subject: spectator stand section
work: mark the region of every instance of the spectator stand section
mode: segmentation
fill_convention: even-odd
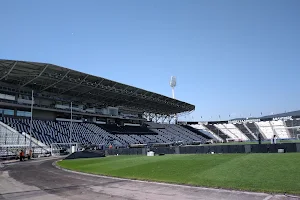
[[[226,121],[200,122],[179,122],[181,126],[193,131],[195,129],[196,129],[203,134],[205,134],[214,138],[213,142],[231,142],[242,141],[246,142],[257,141],[259,137],[266,141],[270,141],[275,137],[279,140],[294,140],[299,138],[300,134],[300,116],[283,116],[285,117],[280,117],[268,118],[270,117],[247,119],[232,120]]]

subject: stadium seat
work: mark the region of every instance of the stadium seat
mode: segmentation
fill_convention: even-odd
[[[226,141],[227,138],[230,138],[219,129],[214,125],[212,124],[207,124],[203,126],[205,126],[205,127],[219,137],[223,139],[223,141]]]
[[[257,138],[253,133],[252,134],[250,129],[246,127],[244,123],[238,123],[234,125],[236,126],[236,127],[250,139],[248,140],[257,140]]]
[[[73,122],[72,124],[68,121],[49,121],[34,119],[32,122],[32,137],[36,140],[35,144],[40,143],[43,145],[49,146],[54,143],[69,143],[71,130],[72,143],[78,143],[84,145],[100,145],[108,147],[110,145],[117,147],[127,147],[134,144],[169,143],[193,144],[197,143],[204,144],[209,140],[214,139],[218,141],[230,139],[241,141],[253,140],[257,140],[257,133],[261,132],[265,139],[271,139],[275,133],[279,139],[283,139],[295,137],[299,134],[297,129],[287,130],[286,127],[300,126],[300,120],[286,121],[265,121],[241,124],[198,124],[187,126],[188,125],[165,124],[159,124],[152,122],[146,122],[146,126],[119,126],[115,124],[106,125],[88,122]],[[22,118],[4,117],[0,119],[5,124],[0,127],[0,144],[21,145],[28,145],[28,140],[26,138],[30,132],[31,121],[30,118]],[[5,133],[9,133],[10,137],[6,137]],[[8,153],[1,150],[0,154]],[[11,129],[7,129],[7,124]]]

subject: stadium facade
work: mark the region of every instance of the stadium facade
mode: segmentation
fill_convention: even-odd
[[[270,139],[275,135],[280,139],[297,138],[300,122],[298,116],[290,116],[278,118],[254,119],[249,120],[208,122],[180,122],[176,124],[169,123],[175,119],[178,113],[190,112],[196,109],[194,105],[148,91],[99,77],[50,64],[9,60],[0,60],[0,154],[5,155],[14,154],[16,149],[30,145],[40,149],[40,152],[47,152],[52,144],[73,143],[90,146],[103,146],[126,147],[134,145],[163,144],[201,144],[210,141],[220,142],[257,140],[260,134],[263,139]],[[158,121],[163,122],[158,125]]]

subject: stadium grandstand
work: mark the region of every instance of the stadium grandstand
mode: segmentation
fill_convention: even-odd
[[[99,77],[50,64],[10,60],[0,60],[0,156],[5,157],[16,154],[20,149],[34,149],[34,153],[50,153],[54,144],[75,144],[83,147],[108,148],[123,148],[154,145],[189,145],[215,142],[250,141],[256,141],[260,138],[264,140],[270,140],[275,136],[280,140],[299,139],[300,113],[286,113],[281,115],[258,118],[229,120],[230,121],[196,122],[177,122],[177,114],[188,113],[195,109],[194,105],[148,91]]]
[[[104,148],[109,146],[116,147],[127,147],[134,144],[141,144],[160,143],[169,144],[173,142],[180,142],[186,144],[197,142],[204,143],[209,137],[194,132],[181,126],[171,123],[175,121],[178,113],[190,112],[194,110],[195,106],[172,98],[103,78],[50,64],[10,60],[0,60],[0,114],[1,118],[0,127],[0,151],[1,155],[15,154],[21,148],[27,148],[29,144],[40,152],[48,152],[52,144],[74,143],[86,146],[96,146]],[[158,120],[164,124],[157,124]]]
[[[238,119],[226,121],[195,122],[188,122],[182,121],[178,122],[181,126],[188,127],[192,127],[188,130],[194,130],[194,132],[200,132],[204,134],[209,135],[217,141],[223,142],[238,141],[257,141],[260,136],[262,140],[272,140],[274,136],[278,139],[283,140],[299,140],[300,132],[300,112],[295,112],[291,113],[279,114],[278,115],[247,119]]]

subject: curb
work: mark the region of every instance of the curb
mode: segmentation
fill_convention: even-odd
[[[16,160],[9,162],[0,162],[0,168],[7,166],[8,166],[12,165],[17,164],[29,163],[34,162],[32,163],[36,162],[40,162],[50,160],[56,159],[57,158],[49,157],[45,157],[41,158],[34,158],[29,160],[23,161],[22,162],[18,160]]]
[[[0,162],[0,168],[2,164],[2,168],[3,167],[7,165],[13,164],[19,162],[19,160],[13,160],[15,161],[7,162]]]

